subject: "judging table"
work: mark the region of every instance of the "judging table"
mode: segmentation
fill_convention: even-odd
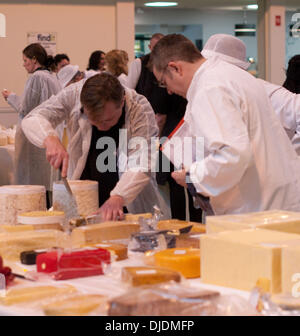
[[[140,253],[129,252],[129,258],[125,260],[113,262],[106,271],[104,275],[94,276],[68,280],[58,281],[52,280],[47,276],[41,277],[38,281],[34,282],[27,280],[18,279],[14,280],[18,283],[15,287],[20,286],[62,285],[67,284],[74,286],[77,290],[83,294],[99,294],[107,296],[110,299],[125,293],[131,288],[128,284],[121,282],[121,271],[123,266],[144,266],[144,256]],[[250,292],[242,291],[229,288],[221,287],[202,283],[200,278],[195,279],[183,279],[181,285],[184,287],[194,288],[196,290],[204,289],[217,291],[222,295],[234,296],[236,298],[241,299],[243,304],[249,300]],[[28,304],[9,306],[0,305],[0,315],[5,316],[44,316],[40,303],[28,303]],[[21,263],[15,263],[14,271],[22,271],[25,267],[29,272],[35,270],[35,266],[22,265]],[[105,312],[96,311],[94,315],[106,316]]]
[[[12,144],[4,146],[0,146],[0,186],[3,185],[13,185],[14,183],[14,161],[15,145]]]

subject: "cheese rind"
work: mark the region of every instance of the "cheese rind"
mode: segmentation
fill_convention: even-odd
[[[30,287],[16,288],[12,288],[7,291],[5,296],[0,297],[0,303],[6,305],[18,304],[25,302],[30,302],[58,295],[68,294],[75,293],[77,290],[73,286],[69,285],[63,286],[40,286]]]
[[[248,291],[253,289],[256,283],[259,278],[265,278],[270,280],[272,293],[277,293],[281,291],[281,255],[283,247],[297,243],[300,244],[300,239],[299,235],[259,229],[248,229],[250,230],[232,231],[226,231],[216,234],[201,235],[201,280],[206,283],[239,289]]]
[[[86,315],[90,313],[101,306],[106,304],[107,297],[103,295],[91,294],[87,294],[83,295],[79,295],[61,300],[56,301],[44,306],[43,308],[45,315],[52,316],[79,316]]]
[[[81,246],[85,244],[94,244],[102,242],[105,240],[112,240],[130,238],[131,234],[139,232],[140,228],[140,225],[136,223],[130,223],[124,222],[113,221],[109,222],[105,222],[76,228],[72,231],[71,237],[73,246]]]
[[[150,285],[169,281],[181,282],[181,276],[178,272],[168,269],[157,267],[144,267],[124,267],[122,270],[122,281],[126,282],[134,286]]]
[[[195,278],[200,277],[200,249],[186,248],[172,248],[156,252],[153,256],[154,262],[156,266],[164,267],[170,269],[180,272],[183,277],[190,278]]]

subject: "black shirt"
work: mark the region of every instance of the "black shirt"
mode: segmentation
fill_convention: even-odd
[[[107,131],[100,131],[94,126],[92,126],[92,135],[90,147],[85,167],[80,178],[82,180],[93,180],[98,181],[99,207],[110,197],[110,192],[112,191],[119,179],[117,163],[117,151],[119,144],[119,130],[124,126],[125,120],[125,104],[122,113],[122,114],[117,124]],[[109,137],[114,141],[115,147],[108,148],[107,142],[103,148],[95,148],[99,139],[104,137]],[[105,139],[101,139],[105,142]]]

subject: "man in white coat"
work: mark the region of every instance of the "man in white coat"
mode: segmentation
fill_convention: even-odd
[[[169,218],[169,212],[158,192],[155,177],[155,172],[151,172],[153,141],[158,133],[153,110],[146,98],[138,94],[133,90],[124,88],[116,78],[106,72],[68,86],[57,95],[52,97],[32,111],[23,119],[22,128],[25,134],[32,143],[39,147],[45,147],[47,158],[51,165],[57,169],[62,167],[62,176],[68,176],[71,180],[82,179],[99,180],[99,211],[105,220],[115,220],[123,217],[123,207],[126,206],[130,213],[153,212],[153,208],[156,204],[162,211],[165,218]],[[69,139],[68,153],[64,148],[56,134],[55,126],[66,119]],[[147,163],[139,165],[135,163],[139,160]],[[101,160],[101,156],[109,161],[106,167],[105,159]],[[119,130],[123,130],[122,137]]]
[[[204,138],[204,158],[200,161],[193,162],[189,169],[188,174],[198,193],[210,198],[211,205],[215,214],[243,213],[275,209],[280,209],[300,211],[300,164],[299,159],[271,106],[270,101],[261,83],[249,73],[217,58],[206,60],[193,43],[182,35],[172,34],[161,39],[154,47],[151,58],[154,73],[158,81],[167,88],[170,93],[174,92],[187,98],[188,104],[184,118],[190,129],[190,135]],[[186,186],[186,170],[181,170],[172,174],[179,184]]]
[[[296,94],[279,85],[274,84],[264,80],[258,79],[264,87],[271,101],[272,106],[274,110],[292,143],[298,155],[300,155],[300,94]],[[243,41],[233,36],[225,34],[215,34],[210,37],[205,44],[201,53],[206,59],[215,58],[219,58],[227,62],[237,66],[242,69],[247,70],[250,64],[246,60],[246,47]]]

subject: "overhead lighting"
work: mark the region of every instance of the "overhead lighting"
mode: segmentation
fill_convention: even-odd
[[[258,9],[258,5],[256,4],[249,4],[251,5],[247,5],[246,8],[250,10],[257,10]]]
[[[235,36],[255,36],[256,32],[256,28],[255,24],[236,24],[235,27],[234,32],[235,30]]]
[[[149,3],[145,3],[144,5],[150,7],[167,7],[176,6],[179,4],[176,2],[147,2]]]

